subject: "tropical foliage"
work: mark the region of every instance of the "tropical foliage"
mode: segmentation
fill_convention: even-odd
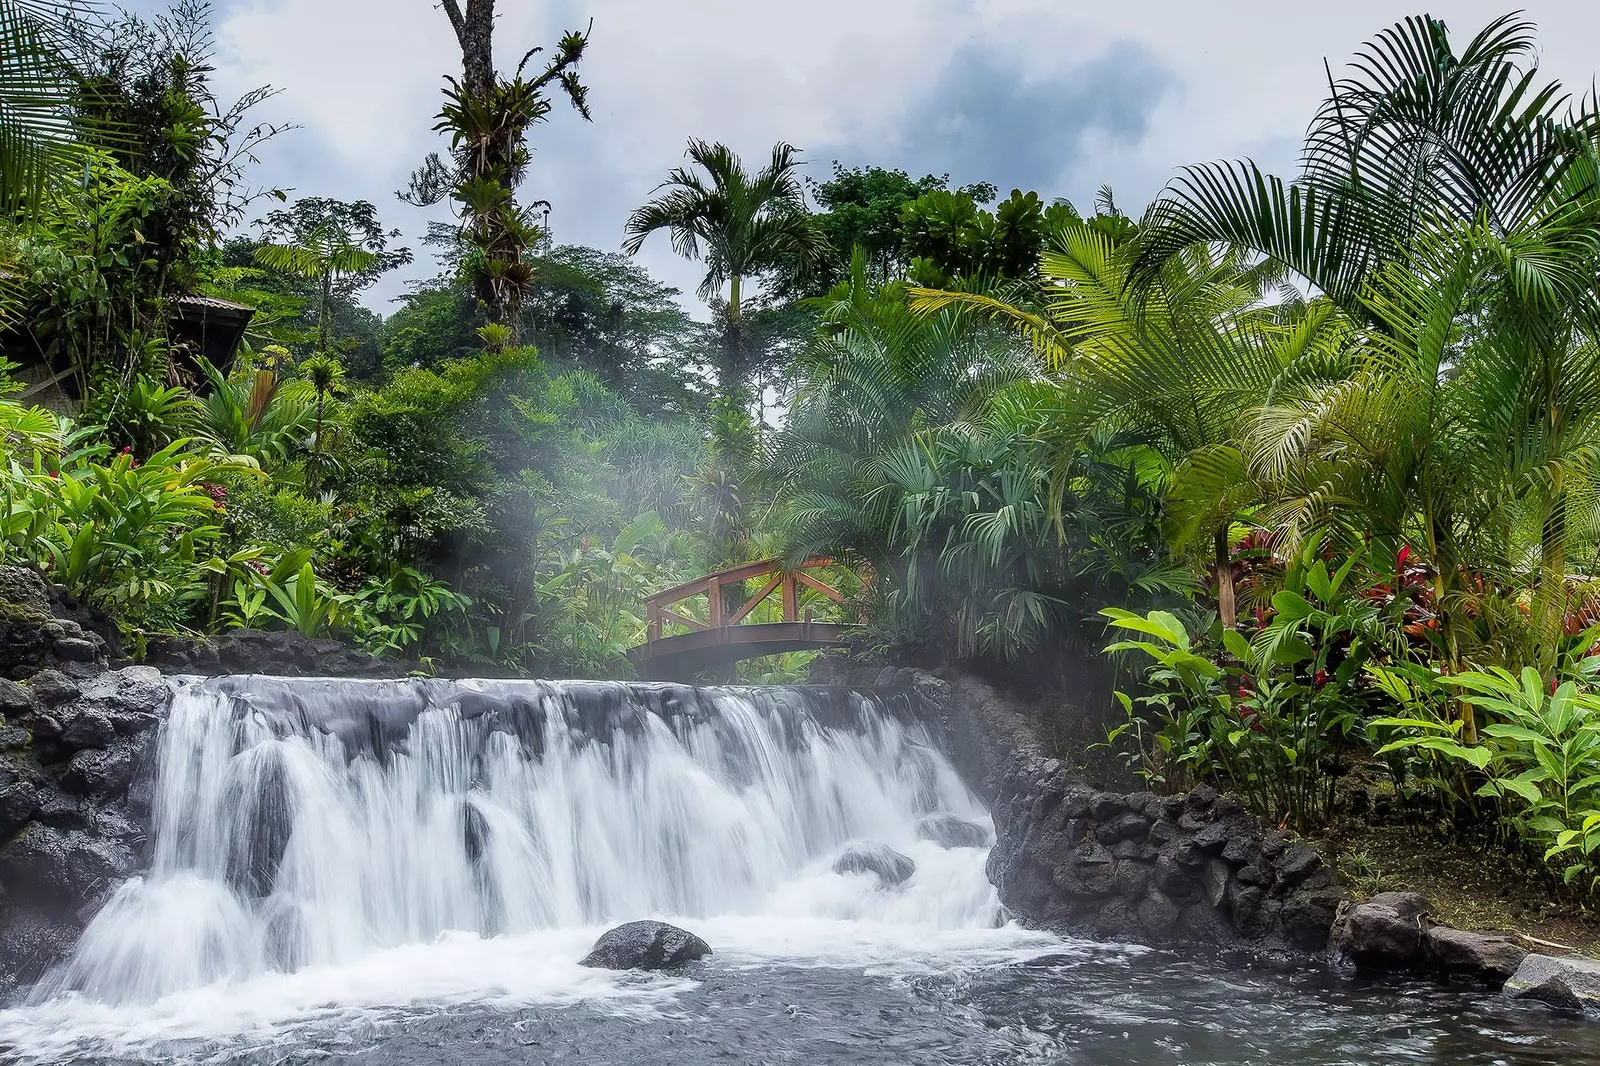
[[[622,253],[551,243],[541,203],[523,199],[537,129],[559,95],[587,118],[586,33],[568,33],[535,68],[496,69],[493,0],[444,1],[463,59],[436,120],[449,145],[417,171],[406,199],[455,211],[424,238],[441,266],[380,315],[369,289],[413,257],[372,204],[256,189],[248,168],[279,127],[245,119],[272,89],[222,103],[212,87],[207,4],[185,0],[158,17],[100,14],[93,6],[0,0],[0,303],[0,559],[33,563],[117,621],[136,650],[149,634],[263,627],[339,637],[428,670],[629,676],[648,594],[736,562],[831,557],[872,647],[903,660],[964,663],[1019,684],[1071,685],[1111,663],[1122,689],[1106,744],[1153,785],[1172,790],[1205,780],[1237,790],[1259,815],[1308,830],[1338,815],[1347,785],[1378,782],[1449,830],[1500,838],[1586,893],[1600,884],[1600,586],[1600,104],[1540,75],[1532,25],[1506,16],[1464,42],[1431,17],[1405,19],[1367,44],[1310,122],[1298,175],[1279,179],[1247,161],[1189,166],[1136,218],[1103,189],[1087,211],[1033,191],[843,163],[808,183],[799,150],[783,141],[755,168],[724,143],[699,139],[626,221]],[[631,257],[658,231],[703,268],[701,322]],[[183,312],[221,300],[254,311],[236,352],[214,352]],[[804,660],[748,665],[746,678],[794,678]]]

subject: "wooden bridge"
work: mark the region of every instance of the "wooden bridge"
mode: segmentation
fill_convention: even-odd
[[[847,645],[857,626],[812,621],[809,609],[802,616],[799,607],[802,589],[807,589],[835,603],[844,604],[844,595],[807,572],[832,565],[830,559],[816,558],[791,571],[779,560],[765,560],[723,570],[658,593],[647,600],[647,640],[628,654],[642,676],[659,680],[692,681],[697,673],[728,666],[740,660],[801,650]],[[781,622],[751,622],[755,609],[776,592],[781,598]],[[707,600],[705,620],[685,614],[689,602],[703,595]],[[765,579],[752,597],[744,599],[745,583]],[[737,597],[729,603],[730,589],[738,589]],[[667,633],[670,626],[687,632]]]

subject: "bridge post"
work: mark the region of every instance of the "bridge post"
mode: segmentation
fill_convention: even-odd
[[[792,622],[797,620],[797,584],[793,573],[784,573],[782,587],[782,620],[786,622]]]
[[[724,624],[724,606],[721,593],[721,577],[714,576],[709,579],[709,612],[710,626],[714,629],[721,628]]]

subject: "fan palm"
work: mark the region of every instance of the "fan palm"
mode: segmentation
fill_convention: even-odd
[[[1510,16],[1492,22],[1457,55],[1442,21],[1411,18],[1387,30],[1358,54],[1353,75],[1336,83],[1308,133],[1300,178],[1292,184],[1264,175],[1250,162],[1189,167],[1151,210],[1138,278],[1154,278],[1166,259],[1202,241],[1248,250],[1301,276],[1366,327],[1361,352],[1342,374],[1283,394],[1263,412],[1254,433],[1268,474],[1296,482],[1276,505],[1277,519],[1291,528],[1331,519],[1340,506],[1365,512],[1367,522],[1427,552],[1447,632],[1451,598],[1464,576],[1461,538],[1495,526],[1484,500],[1518,503],[1540,528],[1538,618],[1548,655],[1554,651],[1565,595],[1567,483],[1590,461],[1593,368],[1580,364],[1599,319],[1593,281],[1600,263],[1600,111],[1593,96],[1575,105],[1556,82],[1539,82],[1531,25]]]
[[[742,335],[745,324],[746,282],[771,274],[805,274],[821,261],[827,244],[807,211],[798,174],[798,151],[785,142],[774,146],[768,165],[752,174],[737,155],[724,144],[691,140],[686,154],[696,168],[676,167],[656,190],[653,200],[636,210],[627,222],[624,250],[635,255],[653,232],[667,230],[677,255],[705,261],[706,269],[698,294],[710,303],[727,287],[722,355],[718,369],[719,385],[726,396],[742,391],[746,359]]]

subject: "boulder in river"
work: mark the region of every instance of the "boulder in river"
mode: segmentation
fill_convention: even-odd
[[[1376,971],[1397,971],[1411,968],[1419,962],[1423,945],[1423,929],[1428,906],[1426,898],[1414,892],[1383,892],[1362,903],[1349,907],[1339,918],[1332,933],[1331,947],[1352,959],[1358,969]]]
[[[1444,926],[1428,928],[1425,937],[1425,946],[1433,967],[1443,973],[1471,977],[1493,984],[1502,984],[1514,975],[1529,953],[1508,936],[1467,931]]]
[[[1563,1009],[1600,1013],[1600,961],[1582,957],[1555,957],[1529,953],[1504,986],[1504,995],[1514,999],[1535,999]]]
[[[911,858],[880,844],[851,844],[841,853],[832,866],[833,872],[837,874],[860,873],[874,873],[885,885],[898,885],[911,877],[916,869],[916,864]]]
[[[917,838],[933,842],[946,849],[987,846],[989,839],[989,830],[981,824],[963,819],[949,813],[938,813],[927,816],[920,821],[917,828]]]
[[[701,938],[680,928],[657,921],[635,921],[616,927],[602,934],[580,964],[587,967],[621,970],[631,969],[650,970],[672,969],[702,958],[712,953],[710,946]]]

